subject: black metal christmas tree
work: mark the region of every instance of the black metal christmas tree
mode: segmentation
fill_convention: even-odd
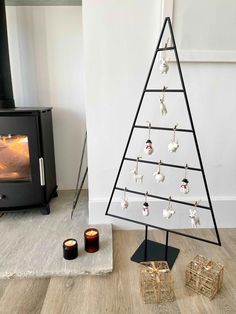
[[[179,249],[169,246],[168,247],[169,233],[172,233],[213,244],[221,246],[221,243],[213,210],[212,204],[206,178],[199,147],[196,135],[190,108],[186,91],[180,64],[174,36],[170,18],[166,17],[161,31],[157,46],[151,64],[138,107],[129,136],[117,175],[108,204],[106,211],[106,215],[135,223],[140,224],[145,226],[145,239],[131,258],[132,261],[138,262],[150,260],[167,260],[171,269],[179,253]],[[181,83],[181,89],[166,89],[164,86],[164,92],[171,93],[183,93],[186,105],[191,127],[190,129],[181,129],[176,126],[173,132],[188,132],[192,133],[196,148],[200,167],[198,168],[192,167],[188,167],[188,170],[201,172],[209,206],[204,206],[197,203],[191,203],[171,198],[171,202],[191,206],[194,208],[201,208],[210,211],[215,230],[217,241],[213,241],[203,238],[198,237],[158,226],[154,224],[145,223],[145,222],[127,218],[109,213],[110,206],[115,192],[117,190],[138,195],[142,195],[146,197],[148,193],[127,189],[129,188],[118,187],[117,185],[124,162],[125,161],[137,162],[137,158],[135,159],[127,157],[127,153],[132,136],[135,128],[143,129],[169,131],[173,131],[173,128],[159,127],[154,127],[149,124],[148,126],[141,126],[136,124],[139,113],[146,93],[163,93],[163,89],[147,89],[148,85],[153,69],[158,53],[168,50],[173,50],[175,55],[176,62]],[[166,232],[166,243],[162,244],[148,240],[148,227],[159,229]],[[166,27],[169,27],[172,45],[170,46],[160,47]],[[185,169],[186,166],[172,164],[162,163],[162,166]],[[164,197],[156,195],[152,195],[148,194],[148,198],[154,198],[162,200],[170,201],[169,197]],[[188,189],[188,181],[185,177],[182,182],[181,189]],[[138,162],[149,164],[159,164],[156,162],[140,159]],[[161,112],[165,114],[166,110],[164,103],[160,98],[161,104]],[[148,151],[152,150],[150,138],[146,143]],[[144,217],[148,211],[148,204],[145,200]],[[163,63],[162,66],[162,71],[168,70],[168,64]],[[195,215],[189,217],[193,218],[193,223],[199,223]],[[167,147],[173,151],[178,148],[178,144],[174,143],[177,147]],[[166,214],[172,214],[170,212]]]

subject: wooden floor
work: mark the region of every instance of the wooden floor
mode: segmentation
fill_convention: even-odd
[[[66,313],[71,314],[75,313],[92,314],[128,313],[132,314],[159,313],[180,313],[193,314],[228,313],[232,314],[236,313],[236,229],[225,229],[220,231],[223,246],[219,247],[175,235],[170,235],[170,245],[180,248],[181,252],[173,268],[173,273],[175,281],[176,302],[160,305],[145,305],[142,300],[139,289],[139,276],[137,263],[130,262],[129,258],[143,239],[143,231],[114,231],[114,273],[102,276],[82,276],[74,278],[28,279],[15,279],[0,281],[0,314],[14,314],[19,313],[24,314],[33,313],[54,314]],[[212,302],[205,297],[197,295],[185,288],[184,283],[184,273],[187,262],[198,253],[225,264],[224,287]],[[164,242],[164,232],[152,231],[148,238]],[[209,230],[202,230],[201,235],[206,237],[212,232]]]

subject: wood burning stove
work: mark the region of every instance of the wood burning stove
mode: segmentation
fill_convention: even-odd
[[[6,22],[5,5],[4,1],[0,0],[0,104],[0,211],[5,211],[32,208],[39,208],[43,214],[49,214],[50,210],[49,203],[52,197],[57,196],[56,176],[53,137],[52,118],[52,108],[25,108],[23,107],[15,108],[13,96],[9,57]]]
[[[46,214],[50,213],[49,204],[51,197],[56,196],[56,177],[54,157],[53,132],[52,127],[52,115],[51,108],[16,108],[12,109],[0,109],[0,210],[10,210],[14,209],[38,207],[42,213]]]

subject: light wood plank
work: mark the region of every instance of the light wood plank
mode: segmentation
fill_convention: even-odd
[[[175,235],[170,235],[169,244],[180,249],[180,254],[172,270],[175,281],[175,289],[176,301],[160,305],[147,305],[143,303],[139,288],[139,272],[138,265],[130,261],[130,257],[143,240],[144,236],[144,231],[114,231],[114,272],[108,275],[98,276],[81,276],[74,278],[52,278],[48,287],[48,282],[37,280],[10,280],[7,286],[3,288],[3,295],[0,301],[0,313],[25,313],[39,313],[46,314],[51,313],[62,314],[79,314],[89,313],[102,314],[107,313],[112,314],[171,313],[176,314],[180,313],[187,314],[191,313],[198,314],[231,314],[236,313],[236,266],[235,249],[236,229],[220,230],[223,247],[220,247]],[[211,301],[207,298],[197,294],[185,287],[184,280],[186,265],[196,254],[202,254],[224,264],[225,268],[224,284],[220,293]],[[157,230],[149,232],[149,238],[164,243],[166,233]],[[212,230],[200,229],[195,232],[206,238],[212,236]],[[1,295],[1,284],[0,286],[0,297]]]
[[[0,301],[0,313],[9,314],[17,313],[22,314],[30,313],[35,314],[40,313],[46,295],[47,289],[49,283],[49,279],[11,279],[8,284]]]
[[[51,313],[90,313],[102,314],[104,313],[115,314],[136,313],[134,314],[153,313],[161,309],[162,313],[173,313],[178,314],[180,311],[176,301],[170,304],[156,305],[145,305],[141,297],[139,283],[139,271],[138,264],[131,262],[129,259],[135,249],[143,239],[143,232],[126,232],[114,231],[114,270],[112,274],[104,276],[92,277],[81,277],[74,279],[52,279],[49,286],[42,311],[42,314]],[[68,282],[73,283],[68,286]]]
[[[5,291],[5,290],[10,282],[9,280],[0,280],[0,299],[1,299]]]

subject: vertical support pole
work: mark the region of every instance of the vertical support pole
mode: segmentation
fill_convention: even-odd
[[[147,245],[148,230],[148,225],[146,225],[145,228],[145,245],[144,258],[146,262],[147,260],[147,247],[148,243]]]
[[[169,231],[166,231],[166,237],[165,252],[165,261],[167,261],[168,255],[168,245]]]

